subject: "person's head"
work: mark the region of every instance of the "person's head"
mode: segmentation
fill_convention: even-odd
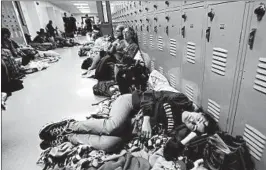
[[[100,37],[101,37],[101,33],[99,29],[97,28],[95,30],[94,28],[92,32],[92,36],[93,40],[95,40]]]
[[[184,111],[182,114],[182,122],[192,131],[196,131],[202,133],[206,133],[210,134],[211,133],[215,133],[219,128],[215,120],[208,114],[200,112],[192,112]]]
[[[71,14],[71,17],[73,17],[73,14]]]
[[[134,40],[135,36],[135,33],[133,29],[134,28],[128,27],[124,29],[123,34],[125,40],[127,41]]]
[[[43,37],[44,35],[45,37],[45,31],[42,27],[39,32],[38,30],[37,33],[38,35]]]
[[[3,28],[1,29],[2,39],[9,39],[11,37],[11,33],[9,29],[7,28]]]
[[[85,17],[88,18],[88,14],[86,14]]]
[[[49,24],[53,25],[52,24],[52,20],[49,20]]]
[[[67,13],[65,11],[64,14],[65,18],[67,15]]]
[[[123,39],[124,38],[123,35],[123,31],[125,27],[123,26],[125,25],[118,25],[115,30],[115,38],[118,39]]]

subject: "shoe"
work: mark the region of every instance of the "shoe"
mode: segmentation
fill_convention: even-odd
[[[74,119],[68,119],[66,120],[65,120],[53,123],[50,123],[46,125],[40,130],[39,135],[40,139],[45,140],[55,140],[57,136],[63,134],[61,133],[65,132],[67,127],[68,127],[69,123],[74,121]]]
[[[40,143],[40,148],[43,150],[45,150],[50,147],[54,147],[58,146],[63,143],[67,141],[67,140],[66,136],[60,135],[61,136],[56,136],[58,137],[54,140],[48,141],[45,140]]]

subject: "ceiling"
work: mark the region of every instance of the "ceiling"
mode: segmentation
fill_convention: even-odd
[[[66,1],[57,0],[59,1],[52,0],[49,2],[51,3],[70,13],[75,14],[96,13],[97,13],[97,10],[96,1],[71,1],[65,0]]]

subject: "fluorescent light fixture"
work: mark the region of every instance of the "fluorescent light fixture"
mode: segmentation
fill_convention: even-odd
[[[89,9],[91,7],[87,6],[79,6],[76,8],[81,9]]]
[[[79,6],[86,6],[90,4],[85,3],[75,3],[72,5]]]

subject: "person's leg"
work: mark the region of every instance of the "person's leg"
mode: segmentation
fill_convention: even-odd
[[[101,58],[100,53],[95,55],[94,55],[92,64],[91,65],[88,69],[88,71],[91,70],[95,69]]]
[[[76,133],[94,134],[107,135],[118,135],[122,133],[125,129],[130,121],[130,113],[131,113],[133,109],[132,102],[132,94],[126,94],[118,97],[114,102],[110,111],[109,116],[111,116],[107,119],[89,119],[84,121],[72,122],[69,124],[68,129],[73,132]]]
[[[132,102],[132,94],[125,94],[127,95],[122,95],[117,98],[114,102],[110,111],[108,119],[90,119],[83,121],[78,121],[70,120],[60,121],[56,123],[51,123],[45,126],[40,130],[39,137],[44,140],[56,139],[57,136],[66,133],[90,134],[103,135],[121,135],[124,133],[128,133],[131,125],[130,113],[131,113],[133,109]]]
[[[97,135],[79,134],[70,134],[66,136],[67,140],[68,141],[75,145],[81,145],[79,144],[85,145],[89,145],[95,149],[99,150],[103,150],[107,152],[112,152],[116,151],[122,147],[122,145],[123,141],[121,137],[111,136],[104,136],[106,135],[101,136]]]

